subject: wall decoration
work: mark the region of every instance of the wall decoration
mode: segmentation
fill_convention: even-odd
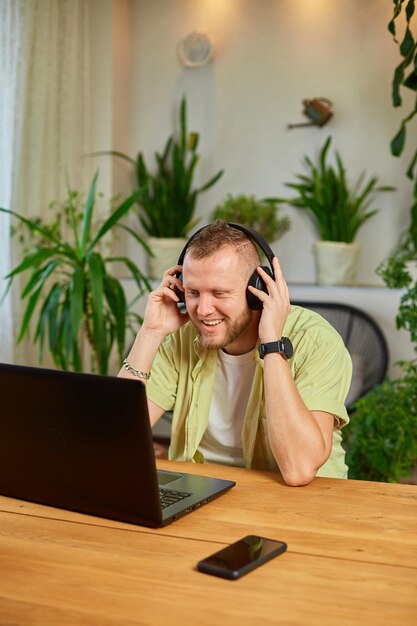
[[[310,121],[308,122],[292,124],[288,124],[288,129],[298,128],[296,127],[315,126],[322,127],[330,120],[333,115],[333,109],[332,111],[333,104],[328,98],[314,98],[312,99],[304,99],[302,102],[304,106],[303,112]]]

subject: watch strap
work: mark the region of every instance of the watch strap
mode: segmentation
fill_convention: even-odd
[[[272,342],[262,343],[259,344],[259,355],[262,360],[266,354],[274,353],[278,353],[286,359],[291,358],[293,351],[293,347],[291,342],[288,337],[282,337],[282,338]]]

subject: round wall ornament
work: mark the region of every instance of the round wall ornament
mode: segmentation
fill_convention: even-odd
[[[213,46],[206,34],[201,32],[193,31],[178,43],[178,52],[180,60],[186,67],[196,68],[204,66],[211,61],[213,54]]]

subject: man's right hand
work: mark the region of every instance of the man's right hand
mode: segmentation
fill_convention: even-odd
[[[180,272],[182,268],[179,264],[170,268],[165,272],[162,280],[159,286],[149,294],[144,316],[144,320],[141,328],[141,332],[146,335],[150,334],[159,337],[161,341],[168,335],[176,331],[189,320],[188,313],[181,313],[178,307],[179,298],[175,292],[175,287],[183,292],[182,281],[177,278],[176,274]]]

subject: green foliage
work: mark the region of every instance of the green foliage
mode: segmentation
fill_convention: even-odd
[[[417,361],[401,362],[402,374],[397,380],[387,379],[355,404],[351,422],[347,429],[347,461],[350,468],[349,477],[370,480],[395,482],[407,476],[417,461]],[[396,319],[396,328],[407,330],[417,352],[417,285],[409,270],[409,263],[417,261],[416,250],[408,232],[393,255],[378,268],[377,273],[382,277],[389,288],[404,289]]]
[[[314,164],[309,157],[305,157],[308,174],[300,174],[295,177],[301,182],[293,183],[286,183],[286,186],[297,191],[297,197],[279,200],[307,212],[314,224],[322,240],[344,242],[349,243],[353,242],[360,227],[376,213],[379,209],[367,210],[376,192],[393,191],[394,187],[378,186],[378,178],[374,176],[364,183],[364,173],[361,174],[354,187],[350,189],[346,176],[346,172],[339,153],[335,150],[336,167],[329,165],[326,160],[332,137],[328,137],[320,152],[318,166]]]
[[[382,385],[378,386],[357,402],[349,425],[346,429],[347,462],[350,468],[349,478],[374,481],[397,482],[409,474],[417,459],[417,361],[403,364],[405,374],[398,380],[387,379]]]
[[[273,241],[278,239],[284,235],[290,228],[290,221],[288,217],[278,217],[278,203],[271,199],[266,199],[258,200],[252,195],[248,196],[243,194],[235,196],[228,194],[224,202],[216,206],[213,215],[214,219],[219,219],[228,222],[232,222],[247,226],[260,234],[266,241]]]
[[[377,273],[382,277],[389,288],[395,288],[404,289],[396,318],[396,325],[398,329],[406,329],[410,334],[411,341],[415,344],[415,349],[417,352],[417,282],[414,281],[410,272],[410,263],[417,264],[417,254],[415,250],[405,242],[398,248],[396,253],[390,257],[377,269]]]
[[[394,107],[402,107],[401,89],[405,88],[417,93],[417,43],[411,31],[411,21],[415,11],[415,0],[393,0],[394,6],[393,16],[388,25],[388,29],[399,48],[401,60],[395,69],[392,82],[392,103]],[[406,127],[408,123],[417,113],[417,98],[410,113],[401,122],[400,128],[391,142],[391,151],[394,156],[399,156],[403,151],[406,141]],[[396,22],[402,11],[403,5],[405,5],[405,32],[401,42],[397,41]],[[417,150],[416,150],[410,163],[407,174],[412,180],[414,170],[417,165]],[[417,198],[417,187],[414,194]]]
[[[96,198],[96,188],[98,173],[93,180],[84,205],[79,193],[69,189],[67,198],[62,205],[54,206],[55,218],[52,224],[45,224],[40,220],[28,219],[13,211],[1,208],[1,212],[8,213],[18,220],[19,230],[27,235],[23,242],[29,241],[22,260],[7,277],[9,287],[19,275],[28,273],[29,277],[21,293],[21,299],[26,302],[18,339],[19,343],[25,336],[29,338],[31,322],[37,310],[37,320],[33,342],[39,344],[39,357],[42,362],[46,340],[55,364],[62,369],[83,370],[82,355],[82,336],[86,336],[91,346],[95,362],[92,368],[102,374],[107,374],[112,347],[116,343],[120,365],[124,355],[126,330],[142,320],[129,309],[133,303],[128,304],[121,283],[108,270],[115,262],[124,265],[132,276],[138,288],[138,297],[150,289],[149,283],[133,262],[125,256],[117,257],[106,256],[100,249],[105,247],[104,237],[116,227],[127,231],[147,250],[147,246],[139,236],[127,226],[119,222],[137,201],[138,193],[133,194],[113,210],[108,218],[96,229],[92,222]]]
[[[417,42],[411,31],[411,21],[415,13],[415,0],[393,0],[394,6],[393,16],[388,25],[388,29],[399,48],[401,60],[394,71],[392,83],[392,103],[394,107],[402,107],[401,89],[405,88],[417,92]],[[406,172],[409,179],[414,180],[413,203],[410,209],[410,224],[408,232],[408,247],[412,246],[416,254],[417,251],[417,148],[415,150]],[[416,98],[411,112],[403,118],[399,129],[390,144],[391,152],[394,156],[400,156],[404,149],[407,138],[407,125],[417,113],[417,98]],[[405,32],[401,42],[397,41],[396,22],[403,8],[405,4]]]
[[[156,164],[156,173],[151,172],[145,163],[144,154],[140,151],[136,160],[121,152],[111,151],[95,154],[109,154],[123,159],[128,162],[134,167],[139,191],[138,203],[140,207],[139,218],[144,231],[150,236],[159,237],[186,237],[189,230],[197,223],[198,219],[193,218],[196,206],[197,197],[216,183],[223,174],[223,169],[198,188],[192,187],[196,170],[200,158],[197,152],[199,134],[194,132],[189,133],[187,129],[187,109],[185,97],[183,98],[180,107],[179,124],[180,130],[178,139],[172,135],[168,138],[162,153],[155,152]]]
[[[417,361],[402,362],[402,376],[396,380],[389,379],[358,401],[348,429],[348,442],[347,461],[351,468],[349,477],[373,480],[396,481],[408,475],[417,460]],[[404,289],[396,318],[396,328],[407,330],[417,352],[417,284],[409,271],[410,263],[417,263],[417,181],[416,177],[417,155],[416,149],[408,167],[407,176],[415,180],[413,193],[414,197],[410,212],[410,225],[391,256],[378,267],[377,271],[389,288]],[[392,84],[392,102],[395,108],[402,106],[401,89],[406,88],[417,92],[417,43],[411,32],[410,23],[415,11],[415,0],[393,0],[394,10],[388,29],[399,47],[401,60],[394,72]],[[408,122],[417,114],[417,99],[410,113],[402,120],[400,128],[391,142],[391,151],[394,156],[401,156],[406,143]],[[405,6],[405,33],[401,43],[396,38],[396,21]]]

